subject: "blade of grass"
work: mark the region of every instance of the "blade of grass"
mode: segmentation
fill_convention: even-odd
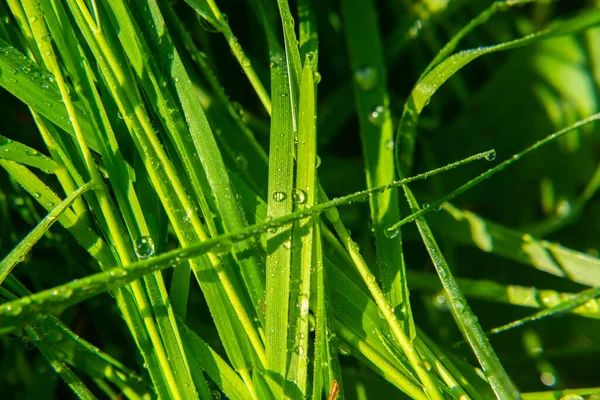
[[[265,299],[266,307],[266,339],[267,361],[268,368],[275,376],[275,384],[282,388],[271,387],[277,397],[279,391],[283,389],[283,380],[287,373],[289,297],[280,295],[290,293],[291,245],[283,245],[287,242],[291,244],[291,230],[286,227],[277,228],[267,236],[266,293]],[[273,113],[271,125],[271,140],[269,158],[268,217],[273,219],[292,213],[293,158],[294,147],[292,114],[291,110],[289,82],[286,76],[286,61],[280,58],[272,67],[271,71],[273,108]]]
[[[386,87],[387,83],[387,73],[384,62],[383,51],[377,24],[377,18],[373,1],[362,1],[346,0],[341,2],[346,31],[346,37],[354,79],[354,93],[360,128],[367,182],[367,187],[375,187],[395,179],[393,144],[393,131],[389,97]],[[414,338],[415,332],[406,277],[406,269],[402,246],[402,236],[400,230],[388,231],[387,227],[400,217],[399,203],[397,190],[391,190],[370,198],[369,202],[376,243],[376,249],[382,287],[388,301],[401,321],[403,328],[410,338]]]
[[[554,290],[544,289],[539,289],[536,287],[527,287],[516,285],[506,285],[487,280],[476,280],[464,278],[456,278],[459,286],[465,296],[492,302],[540,309],[552,307],[569,300],[577,294],[571,293],[559,292]],[[431,291],[437,291],[443,289],[436,275],[414,271],[411,271],[408,275],[413,289],[417,289]],[[597,319],[600,318],[600,300],[589,300],[589,301],[569,311],[584,317]]]
[[[421,78],[415,86],[406,102],[395,140],[397,167],[402,177],[411,171],[416,140],[416,130],[419,117],[423,109],[428,103],[439,87],[443,85],[448,79],[465,66],[482,55],[523,47],[544,39],[578,32],[595,25],[600,21],[600,10],[590,10],[564,21],[552,25],[546,29],[524,37],[496,45],[461,51],[441,61],[426,75]]]
[[[55,173],[61,166],[52,159],[32,148],[16,141],[0,136],[0,158],[20,163],[24,165],[34,167],[39,169],[46,173]]]
[[[417,220],[417,226],[449,299],[453,316],[461,332],[471,347],[483,369],[495,394],[500,399],[509,398],[517,400],[520,396],[518,390],[510,380],[478,322],[477,318],[471,310],[436,242],[429,227],[421,216]],[[413,212],[419,211],[420,207],[412,192],[405,186],[405,194]]]
[[[232,31],[226,18],[220,11],[214,0],[186,0],[187,3],[198,12],[201,17],[207,16],[206,7],[200,3],[206,3],[210,8],[213,15],[206,19],[214,25],[218,30],[222,32],[230,47],[231,51],[242,68],[268,114],[271,115],[271,100],[269,96],[253,68],[250,60],[246,55]],[[215,23],[210,21],[215,21]]]
[[[59,216],[80,196],[87,191],[91,189],[92,184],[88,183],[73,192],[62,201],[42,220],[38,224],[9,254],[0,262],[0,285],[20,260],[22,260],[31,249],[50,228]]]
[[[295,387],[283,390],[292,398],[306,398],[308,391],[308,345],[309,331],[308,316],[311,293],[311,269],[315,259],[314,248],[318,239],[314,235],[315,220],[311,218],[295,223],[293,230],[292,243],[296,249],[292,252],[290,304],[295,306],[290,307],[289,318],[290,332],[290,340],[293,351],[290,358],[286,381],[293,382]],[[295,187],[292,194],[295,202],[295,209],[301,210],[314,206],[316,198],[316,133],[315,129],[316,107],[315,88],[313,67],[307,55],[302,75],[299,100],[299,125]],[[293,391],[299,389],[299,393]]]

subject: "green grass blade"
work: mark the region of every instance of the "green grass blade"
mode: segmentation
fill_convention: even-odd
[[[309,335],[308,316],[311,293],[311,269],[315,259],[315,227],[315,221],[313,217],[295,224],[292,239],[295,250],[292,254],[291,284],[289,321],[290,327],[290,341],[293,350],[287,374],[287,381],[296,384],[287,395],[293,398],[299,397],[303,398],[307,396],[308,388],[308,343]],[[301,210],[311,207],[315,204],[316,196],[316,138],[315,123],[316,103],[314,73],[307,56],[307,60],[304,67],[300,89],[299,122],[295,187],[293,194],[296,209]],[[294,391],[299,390],[299,394]]]
[[[429,206],[419,210],[400,221],[388,227],[387,231],[392,232],[397,229],[405,223],[412,222],[417,218],[431,211],[439,208],[443,203],[448,201],[465,192],[495,174],[503,170],[520,159],[524,156],[537,150],[570,132],[584,126],[592,123],[600,119],[600,113],[597,113],[575,123],[538,141],[519,153],[518,153],[507,159],[500,164],[486,171],[458,188],[449,194],[444,196],[429,204]],[[495,152],[487,158],[490,161],[495,160],[496,156]]]
[[[506,285],[487,280],[476,280],[464,278],[456,278],[460,289],[466,297],[499,303],[540,309],[552,307],[571,299],[577,294],[571,293],[559,292],[555,290],[547,289],[540,289],[536,287],[528,287],[516,285]],[[408,274],[412,289],[431,291],[437,291],[443,289],[436,275],[420,272],[412,271]],[[597,319],[600,318],[600,301],[592,299],[579,306],[567,311],[584,317]]]
[[[0,261],[0,285],[6,277],[20,260],[22,260],[25,256],[49,229],[59,216],[80,196],[92,187],[91,182],[81,187],[69,195],[62,201],[42,220],[38,224],[5,258]]]
[[[376,22],[377,18],[373,2],[347,0],[342,2],[342,8],[346,30],[346,37],[354,79],[354,93],[360,128],[368,188],[379,186],[395,179],[395,173],[393,147],[393,131],[389,97],[386,87],[387,83],[387,73],[384,62],[383,51]],[[391,190],[370,198],[369,202],[376,244],[376,250],[383,291],[410,338],[414,338],[415,332],[414,323],[410,306],[402,244],[402,236],[400,230],[388,231],[387,227],[400,217],[399,203],[397,190]]]
[[[588,286],[598,286],[600,282],[600,276],[597,271],[600,266],[598,258],[570,249],[559,244],[543,240],[539,240],[531,236],[488,220],[468,211],[458,209],[449,203],[444,203],[442,212],[429,214],[428,218],[433,229],[443,235],[450,236],[457,241],[525,264],[530,265],[539,270],[556,276],[563,277]]]
[[[291,230],[286,227],[280,227],[267,235],[266,294],[265,298],[266,306],[266,313],[265,318],[267,366],[275,375],[275,380],[278,384],[282,384],[287,372],[289,298],[280,294],[290,292],[291,246],[283,246],[287,242],[291,242]],[[289,214],[292,210],[292,198],[294,139],[289,82],[286,76],[286,61],[280,57],[271,70],[273,113],[271,125],[271,138],[269,158],[268,210],[267,216],[274,219]],[[277,398],[277,389],[272,387]]]
[[[423,219],[419,217],[417,224],[420,233],[449,299],[453,316],[462,333],[478,359],[487,377],[494,392],[498,398],[519,398],[519,392],[511,381],[488,341],[476,317],[470,308],[439,248],[428,225]],[[413,212],[421,208],[410,191],[405,186],[406,195]]]
[[[212,16],[206,19],[222,32],[230,47],[231,51],[242,68],[263,105],[268,114],[271,114],[271,100],[269,96],[253,68],[250,60],[243,50],[238,40],[233,33],[225,16],[220,11],[214,0],[195,0],[191,1],[187,0],[185,1],[203,17],[208,14],[206,7],[207,6],[201,3],[206,3],[212,12]],[[212,22],[210,21],[216,21],[216,24]]]
[[[239,375],[237,375],[228,363],[224,360],[197,335],[185,325],[180,324],[184,338],[184,343],[192,359],[192,365],[194,362],[211,378],[229,399],[256,399],[256,393],[251,394]]]
[[[412,91],[405,105],[395,140],[397,167],[404,174],[409,173],[412,166],[416,139],[416,130],[419,117],[423,109],[427,105],[434,94],[448,79],[462,68],[479,57],[491,53],[523,47],[544,39],[578,32],[595,25],[600,21],[600,10],[590,10],[567,20],[555,24],[544,30],[522,38],[496,45],[462,51],[445,59],[435,66],[427,75],[420,79]]]
[[[47,173],[54,173],[61,167],[53,159],[49,158],[43,154],[32,148],[16,141],[0,136],[0,158],[11,161],[17,162],[24,165],[37,168]]]

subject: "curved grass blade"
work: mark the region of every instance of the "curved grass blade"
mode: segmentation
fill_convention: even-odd
[[[511,41],[495,45],[462,51],[445,59],[438,64],[415,85],[405,105],[395,140],[396,156],[396,165],[401,176],[405,176],[412,167],[416,137],[417,122],[422,111],[436,91],[453,75],[472,61],[483,55],[501,51],[513,49],[529,45],[543,39],[574,33],[596,25],[600,22],[600,10],[594,9],[582,13],[570,19],[559,22],[542,31]]]
[[[17,162],[24,165],[37,168],[46,173],[55,173],[61,166],[52,159],[34,149],[19,142],[12,140],[0,135],[0,158],[11,161]]]
[[[58,216],[58,222],[73,235],[83,248],[87,250],[91,256],[97,260],[100,264],[105,266],[114,265],[115,261],[107,245],[95,232],[90,226],[81,223],[80,218],[67,208],[65,212]],[[6,160],[0,160],[0,164],[26,191],[30,193],[37,202],[49,212],[54,208],[54,205],[60,203],[61,199],[33,173],[24,166],[14,162]]]
[[[38,224],[0,263],[0,285],[18,262],[24,257],[49,229],[59,216],[80,196],[93,187],[91,182],[81,187],[69,195],[62,201],[41,221]]]
[[[471,310],[435,240],[429,227],[421,216],[416,221],[420,233],[449,299],[453,316],[461,332],[471,347],[482,367],[494,392],[499,399],[516,399],[520,397],[518,390],[510,380],[478,322],[477,318]],[[420,207],[412,192],[405,186],[405,194],[413,212],[419,211]]]

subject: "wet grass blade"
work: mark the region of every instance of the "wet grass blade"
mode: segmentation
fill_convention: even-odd
[[[393,128],[387,84],[387,75],[374,5],[372,1],[359,1],[347,0],[342,2],[342,10],[345,21],[347,46],[349,51],[354,83],[353,88],[360,128],[367,182],[367,187],[376,187],[395,179]],[[391,190],[384,193],[371,197],[369,201],[376,245],[377,256],[383,291],[398,317],[402,322],[403,328],[412,339],[415,334],[414,323],[410,306],[402,244],[402,236],[400,230],[386,230],[400,215],[400,211],[397,190]]]

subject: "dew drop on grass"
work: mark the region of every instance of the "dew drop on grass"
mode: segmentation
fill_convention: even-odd
[[[293,190],[293,198],[294,202],[298,204],[302,204],[306,203],[307,197],[306,192],[301,189],[295,188]]]
[[[315,84],[319,84],[320,83],[322,78],[320,73],[316,71],[313,73],[314,77],[314,82]]]
[[[8,315],[12,316],[16,316],[18,315],[22,312],[22,308],[20,305],[16,304],[12,305],[10,304],[6,306],[5,305],[4,312]]]
[[[355,71],[354,76],[355,81],[362,90],[371,90],[377,85],[378,81],[377,71],[375,68],[368,66],[363,66]]]
[[[321,164],[321,158],[317,155],[316,154],[315,164],[315,168],[319,168]]]
[[[427,203],[423,203],[421,207],[423,208],[421,209],[428,209],[430,205]]]
[[[395,140],[392,139],[388,140],[385,144],[385,148],[388,150],[393,150],[394,146],[394,141]]]
[[[272,197],[274,201],[280,202],[284,201],[287,197],[287,195],[283,192],[274,192]]]
[[[288,240],[283,243],[284,248],[289,249],[287,250],[291,249],[292,245],[290,240]]]
[[[386,111],[384,106],[380,105],[379,105],[369,114],[368,118],[369,120],[373,125],[380,126],[383,124],[384,117],[385,111]]]
[[[154,255],[155,249],[154,243],[151,237],[147,236],[142,236],[134,242],[134,248],[135,252],[138,257],[143,259],[148,258]]]
[[[399,229],[397,228],[393,228],[393,224],[391,225],[386,226],[383,231],[385,237],[389,239],[393,239],[397,237],[399,233]]]
[[[485,159],[487,161],[494,161],[496,158],[496,151],[494,150],[492,150],[487,153],[486,152]]]
[[[458,314],[463,314],[465,310],[465,306],[461,303],[456,303],[455,305],[455,309]]]
[[[241,61],[242,66],[245,68],[246,68],[250,67],[251,63],[249,59],[247,57],[243,57]]]
[[[340,342],[339,344],[338,351],[339,349],[339,354],[345,356],[349,356],[351,353],[351,349],[349,345],[345,342]]]

